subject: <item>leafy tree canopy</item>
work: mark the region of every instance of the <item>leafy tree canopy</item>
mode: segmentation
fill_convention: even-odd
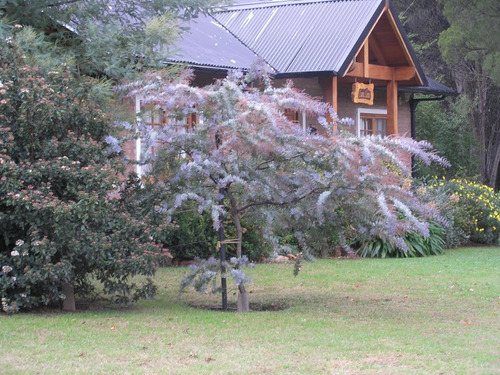
[[[479,63],[497,85],[500,85],[500,44],[498,36],[500,33],[500,3],[496,0],[440,0],[444,7],[443,12],[450,24],[450,27],[442,33],[439,40],[439,44],[442,50],[444,58],[451,63],[457,62],[464,58],[469,61],[473,61]]]
[[[97,75],[103,74],[111,78],[120,78],[133,73],[136,69],[161,63],[180,34],[179,20],[188,19],[209,11],[215,7],[225,4],[225,0],[138,0],[134,1],[124,0],[105,1],[101,0],[0,0],[1,17],[4,23],[12,25],[17,24],[28,25],[46,33],[49,40],[59,48],[72,55],[80,71],[86,74]]]

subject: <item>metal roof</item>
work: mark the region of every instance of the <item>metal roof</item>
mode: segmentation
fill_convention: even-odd
[[[385,0],[326,0],[320,1],[273,2],[234,6],[228,10],[213,15],[215,19],[231,32],[238,39],[266,61],[279,73],[330,72],[337,74],[358,44],[362,43],[385,4]]]
[[[239,0],[236,5],[209,16],[202,16],[189,24],[190,30],[186,32],[178,46],[179,52],[172,62],[183,62],[195,67],[230,69],[235,68],[248,69],[259,56],[274,69],[277,77],[327,74],[343,76],[358,51],[384,10],[387,0],[309,0],[267,1],[247,0],[252,3],[242,4],[245,0]],[[408,38],[389,0],[389,9],[393,16],[396,24],[424,86],[428,83]]]
[[[169,57],[169,62],[181,63],[185,63],[195,67],[231,69],[248,69],[257,57],[254,53],[240,42],[221,25],[212,18],[207,16],[201,16],[188,24],[189,30],[182,34],[182,39],[177,45],[178,50],[174,52],[173,57]]]

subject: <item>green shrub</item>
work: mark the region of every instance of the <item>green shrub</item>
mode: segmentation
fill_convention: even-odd
[[[169,254],[161,245],[164,233],[169,231],[169,225],[151,225],[133,212],[117,198],[123,164],[109,148],[105,141],[107,135],[113,131],[108,113],[103,109],[102,97],[107,88],[98,82],[71,73],[65,61],[50,61],[38,52],[47,48],[31,30],[18,31],[6,40],[0,38],[0,293],[3,312],[11,313],[39,306],[74,302],[72,290],[88,293],[96,281],[102,284],[104,292],[115,302],[131,302],[155,292],[150,283],[136,285],[132,280],[135,275],[152,276],[161,260]],[[27,50],[22,47],[27,45],[31,47]]]
[[[415,181],[414,185],[416,193],[419,199],[427,205],[438,209],[443,222],[447,222],[448,225],[443,225],[443,232],[444,248],[451,248],[459,246],[466,243],[470,238],[460,225],[456,225],[455,220],[459,211],[459,205],[456,204],[458,197],[451,193],[450,192],[448,187],[444,180],[429,183],[428,181]]]
[[[173,218],[178,230],[172,232],[168,243],[165,244],[170,250],[175,260],[185,260],[197,258],[205,259],[218,256],[217,244],[219,240],[218,233],[214,230],[212,218],[208,213],[198,213],[193,204],[193,207],[175,215]],[[243,218],[241,222],[244,229],[244,233],[242,247],[242,253],[253,261],[258,261],[267,256],[268,252],[262,233],[258,225],[247,219]],[[226,241],[236,237],[236,231],[230,220],[225,220],[225,233]],[[235,245],[227,243],[226,250],[227,257],[231,257],[235,256]]]
[[[194,209],[174,215],[174,221],[177,226],[177,230],[173,232],[169,240],[168,246],[175,260],[190,260],[196,257],[206,259],[212,256],[216,256],[216,247],[218,239],[218,233],[214,230],[211,215],[204,213],[199,213]]]
[[[387,240],[380,237],[374,237],[364,242],[358,250],[358,254],[362,257],[382,258],[393,257],[421,257],[433,255],[439,255],[444,253],[444,242],[443,238],[444,230],[440,224],[432,220],[429,224],[429,236],[425,237],[415,232],[408,232],[404,235],[403,239],[409,249],[404,250]]]
[[[121,200],[130,213],[146,219],[155,226],[160,226],[170,222],[173,224],[171,229],[162,240],[165,247],[169,249],[174,261],[191,260],[195,258],[205,259],[218,256],[217,244],[219,240],[218,232],[214,230],[213,221],[211,215],[205,212],[199,213],[194,203],[185,205],[184,209],[174,214],[171,218],[160,209],[164,203],[167,192],[156,184],[146,180],[140,181],[135,174],[130,174],[125,187],[121,192]],[[244,217],[241,222],[245,232],[242,248],[244,254],[253,261],[259,261],[268,254],[268,249],[263,239],[261,228],[254,221]],[[225,220],[225,234],[227,240],[235,237],[235,229],[230,220]],[[235,255],[234,245],[228,244],[226,248],[227,256],[230,257]]]

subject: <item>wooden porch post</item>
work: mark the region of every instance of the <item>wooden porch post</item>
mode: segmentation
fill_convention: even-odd
[[[338,109],[337,101],[338,95],[338,76],[333,76],[331,77],[320,77],[320,83],[324,90],[324,101],[332,106],[336,113]]]
[[[335,111],[336,113],[338,110],[338,78],[337,76],[333,76],[332,78],[331,87],[331,94],[330,103]]]
[[[338,111],[338,78],[337,76],[333,76],[331,82],[331,94],[330,103],[334,110],[337,115]],[[336,122],[335,122],[333,126],[333,131],[337,131],[338,130],[338,126]]]
[[[393,79],[388,82],[387,89],[387,135],[398,134],[398,83]]]
[[[325,102],[331,105],[335,112],[337,113],[338,109],[338,76],[333,76],[331,77],[321,77],[320,82],[324,89],[325,94],[324,99]],[[334,118],[333,120],[328,114],[326,119],[330,122],[333,122]],[[333,131],[337,130],[337,126],[335,123],[333,126]]]
[[[369,38],[367,38],[363,46],[363,76],[365,77],[369,77],[370,75],[370,71],[369,66],[370,68],[369,59]]]

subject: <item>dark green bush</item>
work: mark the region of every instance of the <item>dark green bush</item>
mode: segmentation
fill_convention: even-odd
[[[218,233],[214,230],[211,216],[205,213],[200,214],[194,209],[174,215],[174,222],[177,226],[177,230],[171,234],[167,245],[171,252],[175,260],[190,260],[196,257],[206,259],[212,256],[216,256],[216,248],[218,240]]]
[[[20,30],[7,39],[0,38],[0,294],[3,311],[10,313],[39,306],[73,302],[72,291],[89,293],[96,281],[102,284],[104,292],[115,302],[130,302],[155,292],[150,283],[137,285],[131,280],[135,275],[153,276],[158,265],[168,254],[161,244],[165,232],[169,231],[170,225],[149,225],[146,216],[139,216],[118,198],[123,164],[109,148],[105,140],[113,130],[112,123],[102,101],[106,87],[98,82],[72,73],[64,60],[54,61],[43,57],[36,49],[44,50],[48,47],[31,30]]]
[[[174,221],[177,227],[176,231],[172,232],[169,242],[165,244],[170,250],[175,260],[188,260],[196,258],[207,259],[211,257],[218,257],[217,244],[219,239],[218,234],[214,229],[211,216],[206,213],[198,213],[194,208],[190,210],[174,215]],[[245,232],[243,237],[242,252],[246,256],[253,261],[260,261],[262,257],[267,256],[268,251],[263,239],[260,228],[249,220],[242,219],[242,225]],[[236,237],[235,230],[229,221],[225,221],[225,234],[226,240],[231,239]],[[235,245],[231,244],[227,244],[226,251],[228,257],[235,256]]]

